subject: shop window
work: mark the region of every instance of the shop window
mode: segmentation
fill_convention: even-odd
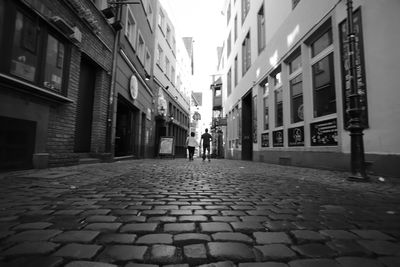
[[[275,127],[279,127],[283,125],[283,103],[282,92],[283,94],[282,86],[274,91],[275,101]]]
[[[1,52],[4,57],[0,65],[1,71],[45,89],[61,94],[65,94],[64,87],[65,80],[63,78],[65,69],[67,50],[68,47],[64,39],[54,33],[49,25],[36,16],[23,12],[16,6],[12,2],[7,9],[10,15],[6,17],[1,14],[5,12],[5,4],[2,0],[0,3],[0,37],[5,32],[10,38],[10,42],[2,42],[3,48]],[[7,24],[12,25],[9,29],[4,28],[7,19]]]
[[[303,76],[299,75],[298,76],[291,80],[290,79],[290,84],[291,106],[291,122],[294,123],[299,122],[304,120],[303,109],[303,94],[302,81],[302,77]]]
[[[268,130],[269,128],[269,84],[267,79],[266,81],[265,81],[261,83],[263,86],[263,111],[264,115],[263,124],[264,125],[263,130]]]
[[[318,117],[334,113],[336,112],[336,100],[334,80],[333,59],[333,53],[332,53],[325,57],[321,60],[312,65],[312,72],[314,104],[314,117]]]

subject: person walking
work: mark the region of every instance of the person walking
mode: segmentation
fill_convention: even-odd
[[[193,158],[195,149],[198,145],[198,143],[196,139],[195,138],[195,133],[193,132],[191,132],[190,136],[188,136],[186,140],[186,144],[189,154],[189,161],[193,161],[194,160]]]
[[[201,143],[203,146],[203,153],[202,157],[204,162],[206,157],[206,151],[207,153],[207,157],[209,162],[211,161],[210,154],[210,143],[212,139],[212,136],[208,133],[208,129],[206,127],[204,135],[202,134],[200,142],[200,149],[201,147]]]

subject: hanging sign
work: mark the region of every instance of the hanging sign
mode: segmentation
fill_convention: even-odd
[[[135,100],[137,98],[138,94],[138,83],[137,79],[135,75],[132,75],[130,79],[129,87],[129,91],[132,98],[133,99]]]

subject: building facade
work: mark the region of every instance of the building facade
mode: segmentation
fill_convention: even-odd
[[[157,102],[156,128],[155,141],[156,153],[158,153],[159,143],[160,137],[165,136],[173,137],[174,141],[174,156],[182,157],[186,157],[186,148],[185,143],[189,128],[190,101],[188,92],[190,91],[190,81],[187,81],[187,75],[184,68],[178,64],[186,63],[190,59],[188,54],[182,43],[182,39],[176,35],[174,26],[165,8],[157,1],[159,4],[156,10],[157,14],[157,20],[155,30],[154,70],[153,74],[155,83],[158,88],[156,104]]]
[[[110,157],[106,150],[107,120],[107,105],[111,81],[112,55],[115,32],[101,11],[101,7],[94,1],[73,0],[41,1],[23,0],[19,1],[1,0],[0,5],[0,130],[0,169],[42,168],[50,166],[77,164],[81,156]]]
[[[349,92],[347,50],[346,1],[276,0],[237,1],[227,0],[224,12],[227,18],[226,37],[223,54],[223,111],[227,118],[227,126],[225,154],[226,158],[260,161],[272,163],[340,170],[350,170],[350,150],[349,119],[346,111],[349,107]],[[364,141],[365,159],[370,173],[400,177],[400,143],[396,138],[400,125],[400,113],[397,103],[400,98],[396,77],[400,70],[400,56],[397,52],[397,45],[400,41],[399,16],[400,4],[397,0],[380,1],[353,1],[354,9],[353,18],[356,37],[355,53],[358,91],[362,110],[361,119],[364,126]]]
[[[157,6],[156,1],[139,1],[135,4],[121,4],[116,7],[117,11],[117,17],[115,21],[120,24],[120,29],[117,35],[116,43],[114,77],[112,105],[112,129],[111,134],[112,150],[116,158],[143,158],[154,157],[154,136],[155,130],[154,126],[155,96],[157,94],[152,77],[153,69],[153,56],[156,21],[155,12]]]

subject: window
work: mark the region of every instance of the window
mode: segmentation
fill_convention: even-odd
[[[165,16],[162,10],[160,8],[159,12],[158,16],[159,15],[158,23],[161,30],[163,33],[163,28],[165,21]]]
[[[171,66],[171,81],[174,85],[175,83],[175,71],[174,67]]]
[[[272,81],[273,79],[274,90],[274,94],[275,114],[275,127],[279,127],[283,125],[283,93],[281,77],[281,67],[279,66],[271,75]]]
[[[128,38],[128,39],[134,50],[136,49],[135,44],[136,46],[137,30],[137,24],[135,19],[133,16],[132,12],[129,7],[128,10],[127,16],[127,20],[126,24],[127,26],[125,30],[125,34]]]
[[[230,68],[227,74],[227,95],[229,96],[231,93],[232,88],[230,87],[232,87],[231,83],[232,77],[231,70]]]
[[[261,83],[261,84],[265,84],[263,86],[263,97],[264,95],[263,102],[263,108],[264,112],[263,125],[264,125],[263,130],[268,130],[269,128],[269,87],[268,78],[267,80]]]
[[[238,69],[238,57],[236,56],[234,60],[234,86],[236,87],[238,83],[238,72],[239,74]]]
[[[242,0],[242,10],[241,8],[242,14],[242,26],[244,22],[250,9],[250,0]]]
[[[228,25],[230,20],[231,14],[231,4],[229,3],[227,11],[227,23]]]
[[[163,68],[162,62],[163,58],[164,55],[163,50],[160,46],[159,44],[158,47],[157,52],[158,50],[157,57],[157,63],[162,70]]]
[[[251,64],[251,55],[250,36],[250,32],[248,32],[242,44],[242,75],[243,77],[249,68],[250,68]]]
[[[138,36],[137,51],[137,55],[142,64],[144,65],[145,59],[145,43],[143,38],[140,32],[138,32]]]
[[[327,56],[313,65],[312,66],[313,93],[314,107],[314,117],[318,117],[334,113],[336,112],[336,101],[334,81],[333,64],[333,52]]]
[[[324,34],[311,44],[312,57],[314,57],[320,53],[332,44],[332,31],[330,30],[324,33]]]
[[[165,59],[165,73],[168,78],[170,78],[170,62],[168,58],[166,56]]]
[[[8,16],[1,15],[5,10],[4,1],[0,1],[0,37],[4,29],[7,20],[7,25],[13,25],[8,30],[11,37],[10,44],[3,42],[3,49],[2,54],[7,56],[1,63],[1,71],[9,74],[43,88],[61,94],[65,94],[64,87],[65,80],[64,77],[64,67],[66,63],[67,46],[65,41],[53,32],[51,28],[37,17],[29,15],[20,11],[15,6],[11,6],[6,10],[12,14]]]
[[[146,9],[145,9],[147,14],[147,18],[149,22],[151,28],[153,29],[153,12],[150,2],[147,2],[146,5]]]
[[[228,58],[231,52],[231,34],[230,32],[227,40],[227,56]]]
[[[291,108],[291,122],[294,123],[299,122],[304,120],[303,109],[303,98],[302,79],[302,75],[298,75],[298,76],[291,80],[290,81],[290,86]]]
[[[291,60],[288,64],[289,64],[289,74],[291,74],[295,72],[301,68],[302,66],[301,58],[301,54],[299,52],[295,57],[295,58]]]
[[[149,50],[146,46],[146,50],[145,54],[146,52],[145,59],[145,66],[144,66],[147,73],[149,74],[151,70],[151,55]]]
[[[261,53],[264,49],[266,44],[265,23],[264,10],[264,6],[262,5],[258,13],[257,19],[258,29],[258,52]]]
[[[238,23],[237,16],[235,16],[234,21],[234,41],[236,42],[238,35]]]
[[[169,44],[171,43],[171,29],[169,25],[167,25],[166,30],[166,39]]]
[[[292,9],[294,9],[300,1],[301,0],[292,0]]]

